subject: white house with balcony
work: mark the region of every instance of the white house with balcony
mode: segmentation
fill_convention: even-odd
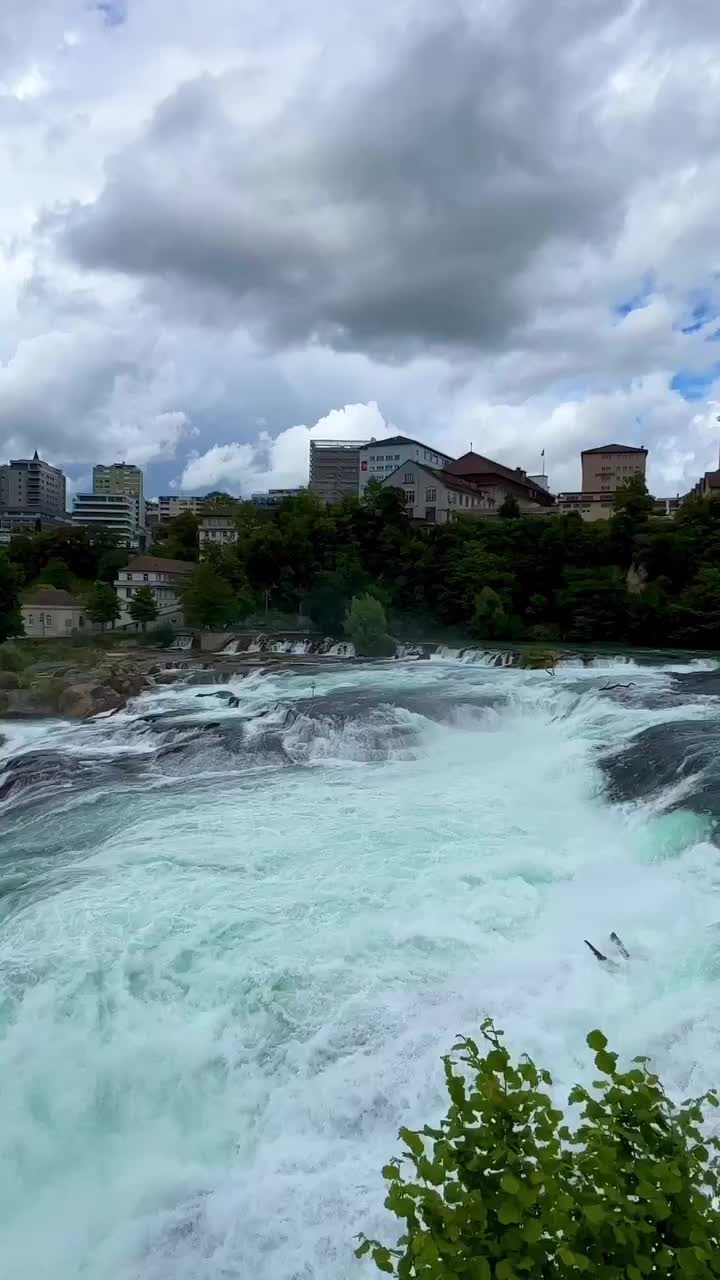
[[[359,461],[359,496],[363,496],[371,479],[383,482],[394,472],[408,462],[416,462],[429,467],[444,469],[453,461],[451,457],[430,446],[401,435],[382,440],[372,440],[358,449]]]
[[[136,590],[141,587],[151,587],[158,605],[158,622],[167,622],[174,626],[185,625],[179,590],[182,582],[196,567],[194,563],[175,560],[146,555],[140,555],[131,559],[126,568],[119,571],[115,586],[122,613],[119,621],[120,625],[133,623],[129,611],[129,603]]]

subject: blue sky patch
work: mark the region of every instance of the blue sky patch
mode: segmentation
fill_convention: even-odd
[[[96,0],[95,7],[102,17],[104,24],[109,27],[114,27],[122,25],[127,21],[128,11],[128,0]]]
[[[624,318],[633,311],[647,306],[655,290],[655,278],[653,272],[647,272],[643,278],[640,288],[636,294],[616,305],[613,309],[617,316]]]
[[[674,375],[670,385],[672,390],[678,392],[684,399],[692,401],[701,400],[706,397],[709,387],[720,375],[720,363],[713,365],[710,369],[703,371],[692,370],[694,371],[680,370]]]

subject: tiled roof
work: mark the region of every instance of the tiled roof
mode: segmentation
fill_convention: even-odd
[[[64,589],[59,589],[41,584],[23,593],[22,604],[47,607],[82,608],[81,602]]]
[[[639,452],[648,453],[644,446],[624,445],[615,443],[600,447],[582,450],[582,455],[621,453],[635,453]]]
[[[157,572],[182,574],[191,572],[197,567],[195,563],[146,555],[140,555],[131,559],[126,568],[132,572]]]

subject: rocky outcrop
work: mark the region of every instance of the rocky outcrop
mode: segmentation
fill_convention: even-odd
[[[0,716],[7,718],[44,718],[58,716],[76,719],[85,719],[104,712],[122,709],[130,698],[139,695],[146,686],[145,668],[137,665],[102,665],[89,669],[67,669],[61,675],[55,669],[49,678],[36,671],[32,673],[32,684],[20,677],[1,686]],[[6,677],[15,673],[0,673]]]

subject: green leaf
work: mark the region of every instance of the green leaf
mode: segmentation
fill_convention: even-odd
[[[607,1045],[607,1039],[603,1033],[599,1030],[592,1030],[587,1036],[586,1041],[589,1047],[595,1051],[601,1051],[605,1049]]]
[[[382,1175],[385,1180],[398,1180],[401,1175],[397,1166],[393,1164],[386,1164],[382,1170]]]
[[[607,1215],[603,1206],[599,1204],[590,1204],[583,1207],[583,1214],[586,1219],[594,1225],[598,1225],[604,1221]]]
[[[522,1219],[522,1211],[516,1201],[509,1199],[503,1201],[498,1210],[498,1219],[504,1225],[508,1225],[521,1223]]]
[[[478,1258],[471,1261],[469,1267],[464,1274],[471,1280],[491,1280],[491,1273],[488,1261],[484,1258]]]
[[[512,1173],[505,1173],[500,1184],[503,1189],[511,1195],[517,1195],[521,1188],[521,1183]]]
[[[424,1145],[421,1136],[407,1128],[403,1127],[399,1130],[399,1136],[406,1144],[412,1153],[417,1156],[422,1156],[424,1153]]]
[[[599,1051],[595,1057],[595,1064],[601,1073],[607,1075],[612,1075],[616,1069],[617,1061],[617,1056],[616,1054],[603,1051]]]

